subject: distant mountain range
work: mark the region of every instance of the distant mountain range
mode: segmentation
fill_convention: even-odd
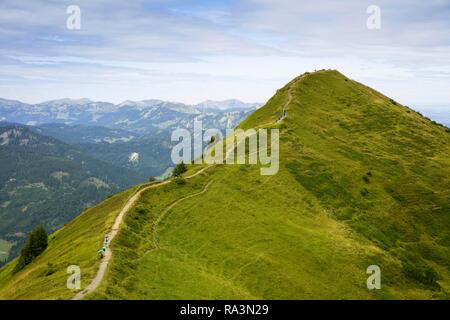
[[[2,163],[0,171],[0,239],[6,240],[15,245],[11,249],[11,256],[15,255],[25,239],[24,235],[38,223],[43,223],[48,230],[56,230],[79,214],[84,208],[94,205],[109,195],[142,181],[142,179],[137,172],[96,159],[80,149],[62,142],[54,138],[40,134],[23,125],[0,124],[0,162]]]
[[[158,176],[169,173],[173,164],[170,159],[171,143],[170,135],[174,128],[191,128],[195,120],[202,120],[204,129],[213,128],[223,130],[234,127],[251,113],[260,104],[247,104],[234,99],[221,102],[209,101],[194,106],[157,100],[127,101],[117,105],[104,102],[95,102],[88,99],[61,99],[33,105],[11,100],[0,99],[0,159],[2,163],[0,170],[0,240],[13,246],[7,254],[2,254],[0,258],[7,256],[14,257],[25,239],[23,235],[40,222],[49,230],[56,230],[81,212],[83,208],[97,203],[110,194],[115,193],[131,185],[147,181],[150,176]]]
[[[189,105],[158,100],[126,101],[116,105],[105,102],[97,102],[86,99],[64,99],[49,101],[37,104],[28,104],[12,100],[0,99],[0,121],[19,123],[30,125],[39,125],[49,123],[56,123],[70,125],[93,125],[130,131],[142,135],[180,127],[190,127],[193,119],[203,120],[205,126],[217,128],[226,127],[232,128],[237,125],[241,119],[262,104],[259,103],[245,103],[237,100],[215,101],[208,100],[197,105]]]
[[[227,99],[229,100],[219,101],[207,100],[203,102],[196,105],[196,107],[202,110],[223,110],[221,111],[228,110],[235,110],[233,111],[240,110],[253,109],[257,108],[263,104],[259,103],[245,103],[241,101],[234,99]]]
[[[269,101],[239,124],[240,129],[263,128],[278,129],[280,134],[278,172],[272,176],[260,175],[263,164],[219,165],[188,165],[184,179],[174,179],[156,185],[139,195],[132,189],[112,197],[83,213],[50,237],[49,248],[17,274],[12,273],[17,261],[13,261],[0,269],[0,299],[72,299],[80,293],[88,299],[114,300],[123,299],[229,299],[349,299],[450,299],[450,129],[426,118],[417,112],[388,97],[333,70],[321,70],[299,76],[278,90]],[[101,263],[96,256],[105,234],[116,228],[120,229],[111,246],[113,258]],[[81,290],[67,290],[67,268],[76,264],[83,272]],[[133,204],[121,220],[118,213],[127,205]],[[377,273],[382,287],[371,286]],[[267,152],[266,146],[259,145],[259,154]],[[128,202],[134,193],[136,202]]]
[[[117,166],[132,170],[142,175],[145,180],[149,176],[158,176],[171,166],[170,155],[171,144],[170,137],[172,131],[177,128],[192,128],[195,120],[202,121],[204,129],[217,128],[224,132],[228,128],[233,128],[257,108],[261,104],[255,103],[245,103],[238,100],[215,101],[209,100],[197,105],[189,105],[158,100],[126,101],[116,105],[105,102],[95,102],[88,99],[63,99],[50,101],[37,104],[28,104],[12,100],[0,99],[0,122],[28,125],[30,130],[38,134],[52,137],[71,145],[95,158]],[[137,157],[130,163],[130,157],[133,153]]]

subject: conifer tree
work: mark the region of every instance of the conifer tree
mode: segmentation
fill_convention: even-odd
[[[176,177],[180,176],[182,174],[187,171],[187,168],[183,161],[176,165],[176,166],[173,171],[173,176]]]
[[[21,250],[21,254],[19,258],[18,262],[13,272],[15,273],[23,269],[27,265],[29,264],[47,248],[48,244],[48,236],[43,226],[39,224],[29,235],[27,241]]]

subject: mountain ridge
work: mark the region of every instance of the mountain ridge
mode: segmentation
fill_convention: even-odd
[[[159,100],[125,101],[116,105],[104,102],[96,102],[86,99],[73,100],[69,99],[54,100],[37,104],[26,104],[16,101],[2,99],[0,103],[0,121],[38,126],[49,123],[56,123],[70,125],[90,125],[130,131],[139,134],[154,134],[162,130],[172,130],[177,127],[185,127],[191,122],[198,118],[204,121],[206,127],[222,128],[222,122],[231,122],[226,125],[235,126],[237,122],[254,110],[258,104],[249,104],[241,103],[239,108],[205,108],[198,105],[190,105]],[[238,100],[232,100],[234,107]]]
[[[240,124],[240,128],[275,128],[280,130],[280,170],[275,176],[260,176],[260,165],[217,165],[185,183],[170,181],[161,187],[146,191],[127,213],[120,231],[111,246],[114,256],[102,284],[87,299],[448,299],[450,291],[450,193],[450,133],[448,129],[432,122],[389,98],[332,70],[323,70],[298,77],[279,90],[269,101]],[[112,228],[114,218],[131,196],[145,184],[119,194],[84,213],[51,237],[49,248],[20,274],[11,277],[12,262],[0,270],[0,298],[72,298],[76,293],[65,288],[65,269],[69,262],[78,264],[83,272],[82,289],[94,278],[99,265],[94,256],[104,234]],[[381,290],[368,290],[366,269],[371,265],[378,265],[383,273]],[[190,165],[186,177],[205,167]],[[55,272],[45,277],[50,261]],[[188,197],[204,190],[208,190],[195,197]],[[187,199],[174,206],[178,199]],[[278,121],[284,110],[286,115]]]
[[[212,100],[208,99],[195,104],[190,104],[179,102],[157,99],[131,100],[125,100],[119,103],[114,103],[98,100],[92,100],[88,98],[64,98],[48,100],[37,103],[26,103],[16,99],[8,99],[0,97],[0,103],[5,105],[16,104],[25,107],[31,108],[37,106],[46,107],[50,105],[56,106],[61,105],[82,105],[86,106],[88,105],[113,106],[117,109],[123,106],[150,107],[159,104],[169,104],[191,107],[196,107],[203,106],[205,104],[209,104],[219,106],[224,110],[236,108],[245,109],[250,109],[262,105],[262,103],[248,102],[244,102],[238,99]]]

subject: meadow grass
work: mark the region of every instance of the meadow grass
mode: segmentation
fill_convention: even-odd
[[[372,89],[347,78],[338,72],[326,70],[300,76],[285,86],[265,105],[240,124],[240,128],[272,127],[280,129],[280,171],[274,176],[261,176],[258,165],[216,165],[197,176],[145,191],[126,216],[120,232],[112,244],[113,256],[103,283],[88,299],[433,299],[449,299],[450,288],[450,131]],[[0,271],[0,298],[69,298],[71,293],[66,290],[64,269],[69,262],[83,265],[83,287],[93,276],[98,264],[93,255],[118,211],[133,189],[86,212],[54,235],[46,252],[21,273],[11,277],[12,262]],[[366,286],[366,267],[375,264],[381,267],[382,289],[369,291]],[[56,264],[59,270],[55,275],[43,276],[49,262]],[[288,115],[280,122],[276,121],[290,95],[292,99],[286,110]],[[204,166],[190,166],[186,177]]]
[[[450,263],[448,241],[450,221],[449,162],[450,135],[447,130],[377,92],[353,81],[334,71],[321,71],[296,79],[280,90],[265,106],[254,113],[239,126],[245,129],[259,127],[264,123],[281,129],[281,168],[276,176],[259,176],[259,166],[221,165],[210,169],[207,175],[190,180],[183,186],[169,186],[146,193],[125,221],[126,226],[116,244],[116,255],[105,285],[90,298],[175,299],[306,299],[310,298],[341,299],[419,299],[448,297]],[[213,181],[207,192],[179,203],[162,220],[157,230],[161,245],[159,249],[148,251],[152,246],[154,228],[153,223],[169,204],[187,194],[197,192],[209,181]],[[382,290],[368,291],[366,285],[366,269],[371,263],[381,266],[383,281]],[[288,106],[286,118],[278,125],[275,121],[288,97],[290,85],[293,93],[292,103]],[[126,249],[131,243],[136,244],[132,254]]]
[[[78,265],[81,269],[81,283],[84,288],[91,280],[97,271],[99,264],[99,258],[97,252],[102,245],[104,236],[110,229],[116,216],[127,200],[136,188],[133,188],[125,192],[112,196],[97,206],[86,210],[70,223],[61,229],[49,236],[49,246],[37,259],[17,274],[12,273],[17,260],[13,260],[0,269],[0,299],[70,299],[76,292],[67,289],[67,267],[71,265]]]

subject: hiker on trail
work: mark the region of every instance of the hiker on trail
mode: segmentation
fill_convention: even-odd
[[[106,234],[104,240],[104,246],[107,247],[108,247],[109,242],[109,238],[108,234]]]
[[[101,247],[103,248],[99,250],[99,253],[100,259],[104,258],[104,257],[106,253],[106,247]]]

